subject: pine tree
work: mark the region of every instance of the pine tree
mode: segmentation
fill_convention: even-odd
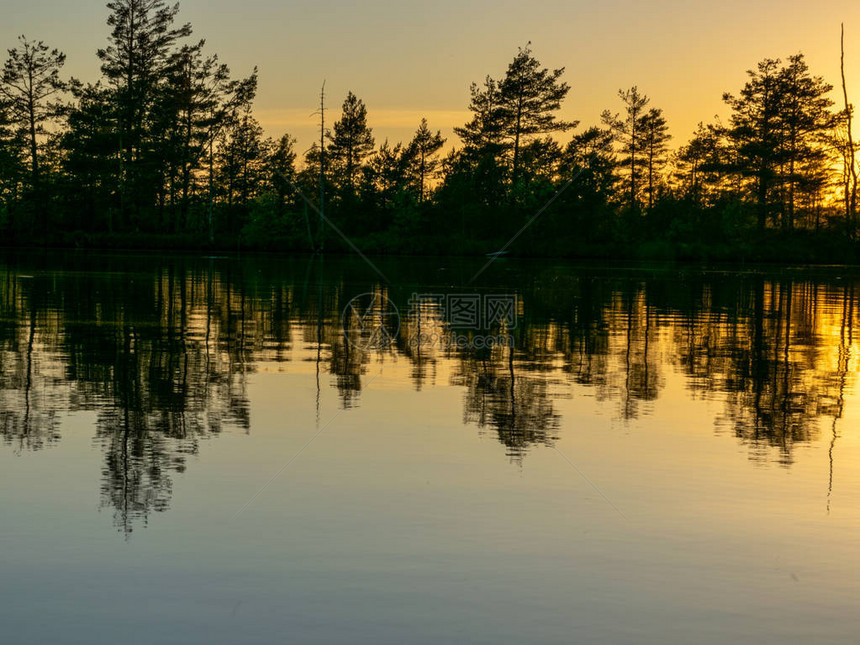
[[[217,55],[207,56],[203,54],[204,41],[195,45],[183,47],[174,54],[167,86],[159,95],[153,112],[163,120],[155,126],[156,133],[164,133],[159,154],[162,159],[171,163],[169,182],[179,189],[172,192],[171,204],[178,200],[180,204],[179,216],[174,223],[177,230],[183,229],[188,215],[195,176],[205,158],[212,161],[213,143],[219,131],[229,126],[242,111],[248,110],[256,94],[257,82],[256,67],[248,78],[233,80],[227,66],[219,62]],[[209,178],[213,172],[210,166]]]
[[[116,155],[115,124],[110,92],[99,85],[83,85],[75,82],[72,89],[73,107],[68,111],[67,128],[60,138],[60,146],[64,153],[62,165],[68,186],[64,199],[74,214],[73,219],[75,229],[88,231],[101,230],[112,232],[114,224],[111,197],[117,188],[114,159]]]
[[[468,108],[473,114],[471,121],[462,127],[455,127],[454,132],[462,141],[467,152],[474,156],[479,154],[488,153],[495,156],[501,153],[505,146],[503,141],[504,131],[504,114],[502,109],[500,92],[497,82],[488,76],[482,85],[473,82],[470,87],[470,103]]]
[[[764,231],[770,212],[769,198],[776,180],[778,167],[784,160],[784,131],[779,117],[782,99],[780,87],[780,61],[776,59],[765,59],[758,64],[756,70],[748,70],[749,79],[738,96],[728,93],[724,94],[723,100],[732,110],[730,124],[725,133],[736,153],[733,171],[743,178],[753,178],[759,231]]]
[[[643,116],[641,132],[643,143],[642,147],[647,160],[648,194],[648,209],[654,208],[655,183],[658,179],[660,171],[667,160],[667,145],[672,136],[668,132],[667,124],[661,109],[653,108]]]
[[[379,203],[383,210],[387,210],[397,205],[401,193],[407,190],[410,160],[401,143],[390,145],[386,139],[371,159],[369,163],[372,174],[375,189],[379,197]]]
[[[593,193],[608,199],[617,180],[614,170],[617,164],[613,147],[614,139],[611,130],[593,126],[573,136],[571,140],[564,149],[563,162],[560,170],[563,177],[571,177],[576,173],[583,170],[580,182],[591,189]]]
[[[690,199],[695,207],[704,207],[710,205],[715,197],[726,192],[725,180],[726,172],[732,166],[730,152],[721,135],[721,127],[699,123],[693,136],[687,144],[679,148],[674,157],[676,180],[680,186],[683,195]]]
[[[103,74],[113,92],[112,102],[116,120],[117,156],[119,164],[117,170],[120,198],[121,226],[137,206],[149,206],[154,204],[161,185],[160,160],[152,157],[151,152],[163,133],[154,131],[150,126],[160,120],[154,109],[177,61],[174,56],[178,42],[191,35],[191,26],[186,24],[174,29],[174,23],[179,10],[178,5],[169,6],[162,0],[113,0],[106,5],[111,11],[107,23],[112,29],[108,46],[97,51]]]
[[[475,201],[491,208],[503,201],[508,170],[505,158],[511,146],[505,138],[505,116],[502,108],[498,83],[487,75],[482,85],[473,82],[470,88],[470,103],[468,107],[473,116],[465,126],[454,128],[454,132],[463,141],[463,148],[451,152],[445,163],[445,183],[448,193],[457,195],[453,200],[461,206],[465,200]]]
[[[263,181],[266,158],[263,137],[263,129],[251,113],[249,106],[225,131],[218,151],[219,169],[223,179],[221,183],[223,188],[227,205],[231,207],[235,206],[243,211],[247,208],[249,201],[255,197]]]
[[[434,134],[429,128],[426,118],[422,118],[421,123],[407,149],[407,155],[410,159],[417,179],[419,198],[419,202],[423,202],[425,197],[425,187],[427,178],[433,178],[441,162],[436,155],[446,143],[439,130]]]
[[[374,139],[372,135],[372,129],[367,126],[367,110],[365,104],[350,91],[343,104],[341,117],[327,134],[328,142],[327,151],[344,191],[350,195],[354,195],[357,177],[360,169],[364,161],[372,151],[374,146]]]
[[[642,132],[645,109],[651,99],[640,93],[638,87],[634,86],[628,90],[619,90],[618,95],[621,99],[625,107],[623,119],[619,114],[612,114],[607,110],[602,113],[602,121],[613,133],[614,137],[621,147],[622,158],[620,165],[625,168],[628,175],[628,184],[629,206],[631,210],[636,210],[638,206],[639,179],[645,159],[644,154]]]
[[[8,56],[0,76],[0,97],[5,105],[6,118],[14,130],[16,139],[25,144],[29,161],[29,179],[31,195],[41,219],[39,224],[45,230],[47,213],[42,192],[41,152],[42,140],[46,134],[46,127],[59,116],[60,108],[57,96],[68,88],[67,83],[60,79],[60,73],[66,59],[65,55],[56,49],[51,49],[41,41],[34,42],[21,35],[18,48],[8,50]]]
[[[804,168],[815,169],[822,163],[827,155],[824,145],[826,136],[837,123],[830,109],[834,103],[827,96],[833,87],[821,78],[812,76],[802,54],[789,56],[788,63],[780,71],[779,91],[781,95],[780,108],[780,119],[784,135],[785,150],[782,161],[785,168],[784,183],[788,183],[788,200],[783,226],[788,229],[793,228],[795,215],[795,193],[798,187],[814,182],[815,171],[810,171],[809,176],[804,172]]]
[[[276,142],[272,142],[266,146],[269,150],[267,159],[271,172],[271,182],[276,194],[278,209],[282,212],[286,209],[287,196],[292,190],[290,184],[296,182],[296,169],[295,165],[297,157],[295,150],[296,139],[288,134],[284,134]]]
[[[20,168],[20,150],[13,135],[12,122],[8,112],[8,105],[5,100],[0,100],[0,227],[10,231],[15,227],[13,219],[17,198],[18,179]]]
[[[556,115],[570,89],[569,85],[560,80],[565,70],[561,68],[553,70],[541,67],[540,63],[532,54],[529,43],[525,48],[521,48],[509,66],[504,78],[499,84],[499,101],[504,131],[513,146],[512,179],[516,183],[520,168],[520,153],[523,145],[533,137],[572,129],[577,124],[558,120]]]

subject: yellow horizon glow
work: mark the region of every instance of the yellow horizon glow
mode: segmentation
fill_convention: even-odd
[[[196,38],[206,38],[208,52],[217,54],[240,77],[259,65],[260,83],[255,112],[268,136],[278,137],[287,132],[298,139],[297,151],[307,150],[318,137],[317,110],[320,86],[325,79],[330,123],[336,116],[348,91],[354,91],[368,106],[368,119],[378,143],[408,141],[423,116],[454,145],[453,127],[468,120],[469,84],[486,76],[501,77],[518,48],[531,41],[534,54],[546,67],[566,67],[565,79],[572,88],[561,115],[586,127],[598,124],[602,110],[620,110],[616,91],[636,85],[667,115],[674,148],[688,140],[698,124],[728,114],[720,95],[740,90],[746,78],[745,71],[765,57],[783,58],[799,51],[805,54],[811,70],[835,86],[832,99],[840,106],[839,47],[840,22],[846,27],[846,66],[851,99],[860,106],[860,5],[850,0],[826,0],[813,6],[799,0],[725,0],[719,3],[672,0],[535,0],[527,5],[513,0],[439,0],[433,4],[406,0],[366,0],[360,3],[332,0],[181,0],[180,21],[192,23]],[[99,65],[94,52],[108,39],[106,0],[31,0],[0,26],[0,46],[11,47],[20,33],[42,40],[68,53],[67,73],[89,82],[97,79]]]

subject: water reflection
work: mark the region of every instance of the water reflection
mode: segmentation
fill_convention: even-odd
[[[0,434],[14,451],[39,450],[60,440],[63,414],[90,411],[96,418],[95,440],[102,452],[101,503],[113,510],[116,526],[125,533],[170,505],[173,475],[184,470],[202,441],[226,430],[252,431],[248,376],[262,365],[313,362],[318,410],[322,388],[335,387],[344,408],[358,406],[370,367],[385,361],[406,361],[413,389],[450,385],[463,389],[462,421],[499,440],[510,459],[521,461],[532,445],[550,445],[564,430],[560,401],[587,393],[622,423],[647,414],[681,376],[687,396],[721,401],[722,411],[713,422],[718,433],[730,433],[748,447],[752,459],[773,459],[789,467],[795,447],[829,432],[831,467],[847,396],[854,384],[855,280],[824,273],[703,272],[691,269],[662,271],[507,265],[477,290],[509,289],[517,292],[519,321],[509,332],[513,346],[463,347],[411,341],[417,333],[450,331],[452,322],[429,305],[402,323],[391,346],[370,349],[346,341],[342,328],[342,312],[352,297],[363,292],[379,293],[405,305],[411,292],[453,290],[457,281],[446,274],[444,281],[416,263],[390,264],[385,273],[403,277],[396,287],[385,287],[352,263],[342,261],[249,259],[238,260],[39,256],[9,260],[0,267]]]

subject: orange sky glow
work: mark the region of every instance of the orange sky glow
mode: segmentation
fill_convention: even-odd
[[[603,109],[618,110],[617,89],[638,85],[667,116],[675,147],[685,142],[699,123],[727,113],[720,97],[724,91],[736,92],[745,81],[745,71],[765,57],[783,57],[803,51],[812,71],[839,85],[839,24],[845,22],[849,91],[860,103],[860,4],[846,0],[831,0],[812,4],[795,0],[777,0],[707,2],[608,0],[599,2],[542,0],[526,3],[503,0],[442,0],[433,3],[381,0],[358,2],[311,0],[181,0],[181,15],[238,76],[258,66],[261,79],[255,114],[271,137],[287,132],[298,138],[298,151],[305,151],[317,137],[315,112],[322,80],[326,80],[330,118],[336,117],[343,98],[350,89],[366,102],[377,143],[408,139],[423,116],[454,145],[453,127],[467,121],[468,85],[489,75],[500,77],[519,46],[531,41],[534,54],[547,67],[567,67],[565,78],[572,88],[561,115],[587,126],[598,123]],[[0,40],[9,48],[21,32],[60,48],[68,54],[67,73],[88,81],[99,75],[95,49],[105,41],[108,31],[103,0],[6,2],[13,19],[0,24]],[[841,90],[832,96],[841,106]]]

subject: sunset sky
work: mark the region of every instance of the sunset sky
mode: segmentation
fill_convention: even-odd
[[[327,0],[181,0],[181,19],[192,23],[197,38],[206,38],[210,52],[218,53],[237,75],[245,75],[257,64],[261,75],[256,114],[270,136],[288,132],[298,137],[301,152],[314,141],[316,103],[321,83],[325,78],[333,117],[349,89],[365,101],[377,141],[408,139],[423,115],[453,143],[452,127],[467,120],[468,86],[486,75],[501,76],[519,47],[531,40],[534,54],[546,67],[567,67],[565,78],[572,88],[563,115],[587,125],[596,124],[603,109],[618,110],[617,89],[638,85],[667,116],[676,146],[687,139],[698,122],[726,112],[720,98],[723,91],[737,91],[745,80],[745,71],[764,57],[783,57],[799,51],[805,53],[812,70],[836,86],[839,82],[839,27],[845,22],[849,90],[860,103],[860,5],[854,0],[832,0],[815,3],[781,0],[701,2],[672,0],[534,1],[527,3],[508,0],[438,0],[431,2],[380,0],[353,2]],[[13,47],[18,34],[46,41],[68,53],[67,74],[94,81],[99,71],[95,50],[105,42],[107,9],[103,0],[31,0],[16,2],[4,0],[0,39],[4,48]]]

